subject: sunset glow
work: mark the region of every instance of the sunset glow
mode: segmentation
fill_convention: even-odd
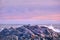
[[[43,0],[1,0],[0,11],[0,21],[5,21],[3,20],[7,21],[7,20],[11,22],[12,20],[17,21],[23,21],[21,20],[26,21],[24,20],[28,21],[26,20],[31,21],[35,20],[34,21],[34,22],[37,21],[41,22],[38,20],[41,20],[46,21],[44,20],[49,21],[47,20],[52,21],[55,23],[56,22],[60,22],[60,0],[45,0],[47,1]]]

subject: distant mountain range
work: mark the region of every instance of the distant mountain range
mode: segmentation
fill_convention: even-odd
[[[39,25],[24,25],[19,27],[13,28],[14,27],[7,28],[3,28],[0,32],[0,39],[3,40],[7,39],[6,40],[8,39],[9,40],[14,38],[15,37],[17,38],[14,39],[19,40],[40,40],[38,39],[42,40],[46,39],[47,40],[58,40],[56,39],[60,40],[60,31],[58,30],[59,31],[56,30],[51,26],[48,27],[43,25],[37,26]],[[13,38],[11,38],[12,36]],[[16,37],[16,36],[17,36],[18,37]],[[9,39],[9,38],[10,38],[11,39]]]

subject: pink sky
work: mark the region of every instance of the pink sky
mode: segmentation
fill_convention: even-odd
[[[48,21],[49,20],[58,22],[56,21],[59,21],[60,23],[60,1],[58,0],[1,0],[1,2],[0,9],[1,7],[0,14],[0,21],[2,21],[7,20],[5,21],[10,20],[11,21],[12,20],[17,21],[15,20],[19,21],[24,20],[22,21],[26,20],[35,21],[35,20],[37,21],[41,20],[46,21],[44,20]]]
[[[16,15],[12,16],[8,16],[0,17],[0,19],[11,20],[15,19],[18,20],[30,19],[31,20],[55,20],[53,21],[57,20],[55,21],[60,21],[60,14],[52,14],[48,15],[42,15],[38,16],[40,15],[28,17],[20,16],[14,16]]]

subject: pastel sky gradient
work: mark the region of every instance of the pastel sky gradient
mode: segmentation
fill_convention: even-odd
[[[21,24],[26,23],[35,23],[39,24],[44,23],[56,23],[60,24],[60,0],[0,0],[0,23],[23,23]]]

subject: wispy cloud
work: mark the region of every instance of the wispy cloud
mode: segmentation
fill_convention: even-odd
[[[25,19],[30,20],[50,20],[59,21],[60,19],[60,14],[51,14],[47,15],[42,15],[38,16],[40,15],[34,16],[35,15],[31,16],[8,16],[0,17],[0,19],[11,20],[15,19],[16,20],[27,20]]]

